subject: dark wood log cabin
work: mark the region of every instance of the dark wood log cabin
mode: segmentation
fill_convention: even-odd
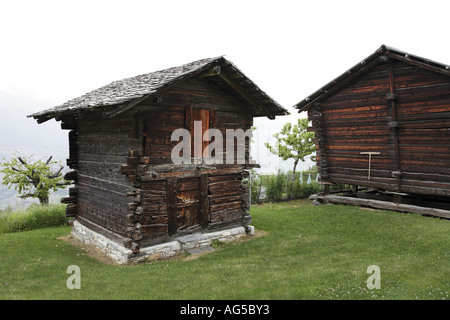
[[[61,122],[62,129],[70,130],[69,135],[70,154],[66,164],[73,169],[66,177],[74,180],[74,187],[70,189],[70,196],[61,200],[67,204],[66,215],[74,218],[83,225],[136,252],[143,247],[168,241],[177,236],[237,226],[246,226],[251,220],[247,211],[249,207],[247,187],[241,183],[252,163],[249,158],[249,139],[245,140],[246,160],[244,164],[220,164],[208,165],[197,163],[174,165],[171,159],[171,150],[180,142],[171,140],[171,133],[180,127],[192,131],[194,121],[201,121],[203,132],[209,128],[219,129],[225,137],[227,129],[251,129],[254,117],[268,117],[273,120],[277,115],[287,115],[287,111],[265,93],[233,64],[222,57],[196,61],[185,65],[117,81],[54,108],[30,115],[40,123],[53,118]]]
[[[316,138],[317,162],[321,182],[325,184],[345,184],[353,186],[353,194],[357,193],[358,188],[377,193],[385,199],[390,195],[395,204],[415,198],[425,203],[427,199],[439,200],[442,206],[450,202],[450,66],[439,63],[397,50],[383,45],[371,55],[294,106],[301,112],[307,111]],[[362,197],[370,197],[369,193],[357,194]]]

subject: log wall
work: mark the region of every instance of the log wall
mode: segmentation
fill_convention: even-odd
[[[117,241],[136,252],[141,247],[169,240],[173,237],[198,231],[245,225],[250,221],[248,210],[248,188],[241,182],[246,173],[243,165],[233,164],[206,166],[200,164],[184,165],[173,165],[171,158],[171,150],[178,142],[171,141],[171,134],[175,129],[182,128],[192,130],[189,119],[192,109],[208,110],[208,127],[222,130],[224,137],[224,160],[226,155],[225,140],[226,129],[249,129],[253,122],[251,110],[229,94],[224,93],[205,79],[187,81],[162,93],[156,98],[143,102],[132,109],[111,117],[101,111],[79,114],[75,126],[66,125],[67,129],[73,129],[69,135],[71,143],[69,164],[74,170],[71,174],[75,179],[75,188],[72,188],[71,208],[66,214],[73,216],[90,228],[108,237],[113,234]],[[248,138],[245,142],[247,161],[249,157],[250,142]]]
[[[134,118],[124,115],[111,119],[103,117],[101,113],[82,115],[78,122],[78,175],[76,184],[78,191],[78,207],[77,218],[82,222],[87,221],[126,238],[130,237],[129,229],[133,225],[126,219],[128,212],[128,204],[130,200],[126,194],[134,190],[133,185],[121,172],[122,165],[127,162],[130,149],[139,149],[142,141],[134,136],[132,131]]]
[[[250,129],[253,123],[251,111],[231,96],[223,92],[204,79],[187,81],[170,89],[155,100],[143,103],[137,107],[138,118],[142,119],[144,136],[142,146],[147,172],[158,172],[158,177],[151,177],[148,173],[141,185],[141,204],[143,213],[140,219],[142,237],[141,245],[148,245],[168,240],[171,236],[190,233],[206,229],[210,230],[237,225],[245,225],[250,219],[246,212],[248,209],[246,200],[248,191],[241,183],[244,174],[244,165],[225,165],[226,149],[226,129]],[[208,127],[221,130],[224,138],[223,154],[215,154],[224,158],[224,165],[213,165],[199,170],[192,166],[174,166],[170,157],[172,148],[179,142],[169,140],[174,129],[185,128],[192,132],[191,109],[209,110]],[[247,138],[245,142],[247,161],[250,153],[250,142]],[[234,153],[236,158],[236,147]]]
[[[341,89],[331,94],[309,111],[309,116],[313,123],[318,151],[318,165],[323,181],[363,186],[396,192],[443,196],[450,196],[450,77],[402,62],[392,60],[388,63],[377,65]],[[369,160],[367,154],[362,156],[361,152],[379,152],[379,155],[372,155],[370,181],[368,175]]]

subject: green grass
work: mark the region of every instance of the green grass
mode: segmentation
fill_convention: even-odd
[[[16,233],[0,234],[0,299],[7,299],[360,299],[449,299],[450,287],[450,221],[424,217],[419,215],[369,210],[347,206],[329,205],[314,207],[308,200],[255,206],[251,210],[254,228],[267,232],[264,236],[245,242],[218,246],[216,251],[201,256],[196,259],[190,257],[130,266],[118,266],[103,264],[88,256],[85,250],[71,245],[57,238],[69,234],[69,227],[50,228]],[[70,290],[66,287],[67,269],[72,264],[81,268],[81,290]],[[366,271],[369,265],[379,265],[381,272],[381,289],[369,290],[365,284],[369,275]]]
[[[27,208],[18,210],[11,212],[0,212],[0,233],[19,232],[49,227],[62,226],[67,224],[67,219],[65,216],[65,204],[51,204],[43,206],[37,204],[33,204]]]

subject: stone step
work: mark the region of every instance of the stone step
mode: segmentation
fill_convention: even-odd
[[[195,248],[192,249],[186,250],[188,253],[192,255],[199,254],[216,250],[213,247],[209,246],[204,246]]]

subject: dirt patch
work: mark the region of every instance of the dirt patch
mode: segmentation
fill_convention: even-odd
[[[96,260],[101,263],[112,265],[118,265],[115,261],[104,252],[95,246],[93,245],[87,244],[81,241],[76,239],[71,235],[60,237],[56,239],[58,239],[75,246],[85,252],[84,254]]]
[[[110,257],[104,252],[95,246],[88,244],[76,239],[71,235],[60,237],[58,239],[70,244],[84,251],[84,254],[92,258],[101,263],[111,265],[119,265]],[[211,250],[195,254],[180,254],[169,258],[165,258],[164,261],[169,261],[175,259],[181,259],[187,261],[196,259],[201,256],[217,250]],[[261,237],[265,236],[269,233],[259,230],[255,230],[254,234],[253,236],[245,235],[239,239],[231,243],[240,243],[252,240]],[[154,261],[159,261],[158,259]],[[152,260],[147,262],[152,262]]]

